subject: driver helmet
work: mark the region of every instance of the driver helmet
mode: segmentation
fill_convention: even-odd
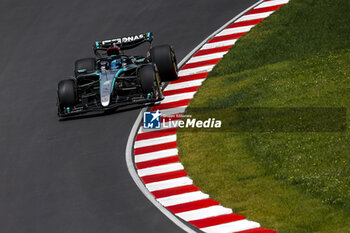
[[[121,63],[121,59],[115,59],[111,61],[111,66],[110,67],[112,70],[117,69],[120,67]]]

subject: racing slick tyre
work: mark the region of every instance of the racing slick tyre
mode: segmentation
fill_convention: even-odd
[[[80,73],[78,72],[79,70],[85,73],[91,73],[96,71],[96,59],[94,58],[86,58],[82,59],[76,60],[74,70],[75,76],[77,77]]]
[[[162,93],[159,82],[158,75],[156,68],[152,65],[145,65],[140,68],[138,72],[138,76],[140,81],[142,91],[144,95],[152,94],[154,98],[162,98]]]
[[[57,92],[58,98],[58,107],[70,107],[76,105],[76,87],[75,80],[71,79],[67,79],[65,80],[61,80],[58,84]]]
[[[160,77],[163,82],[168,82],[173,81],[178,79],[177,68],[177,64],[175,54],[171,46],[167,45],[159,45],[161,46],[156,46],[151,49],[150,53],[151,61],[156,64],[159,71],[159,73]]]

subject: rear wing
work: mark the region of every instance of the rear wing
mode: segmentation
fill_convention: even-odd
[[[115,47],[118,46],[121,50],[125,50],[134,48],[146,42],[152,43],[153,39],[153,35],[152,31],[147,33],[129,36],[122,37],[113,39],[100,41],[96,41],[93,47],[94,47],[94,51],[99,50],[105,50],[111,47]]]

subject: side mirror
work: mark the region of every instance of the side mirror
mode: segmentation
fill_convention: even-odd
[[[77,73],[81,74],[86,72],[88,70],[86,69],[80,69],[76,71],[78,72]]]

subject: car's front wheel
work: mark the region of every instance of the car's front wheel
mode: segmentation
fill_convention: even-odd
[[[58,84],[57,91],[58,103],[58,107],[61,108],[63,107],[64,108],[75,106],[77,101],[76,92],[77,94],[75,80],[71,79],[67,79],[65,80],[61,80]]]
[[[138,71],[138,76],[143,94],[148,98],[152,98],[161,99],[162,97],[162,92],[159,80],[159,76],[156,68],[152,65],[146,65],[141,67]]]

